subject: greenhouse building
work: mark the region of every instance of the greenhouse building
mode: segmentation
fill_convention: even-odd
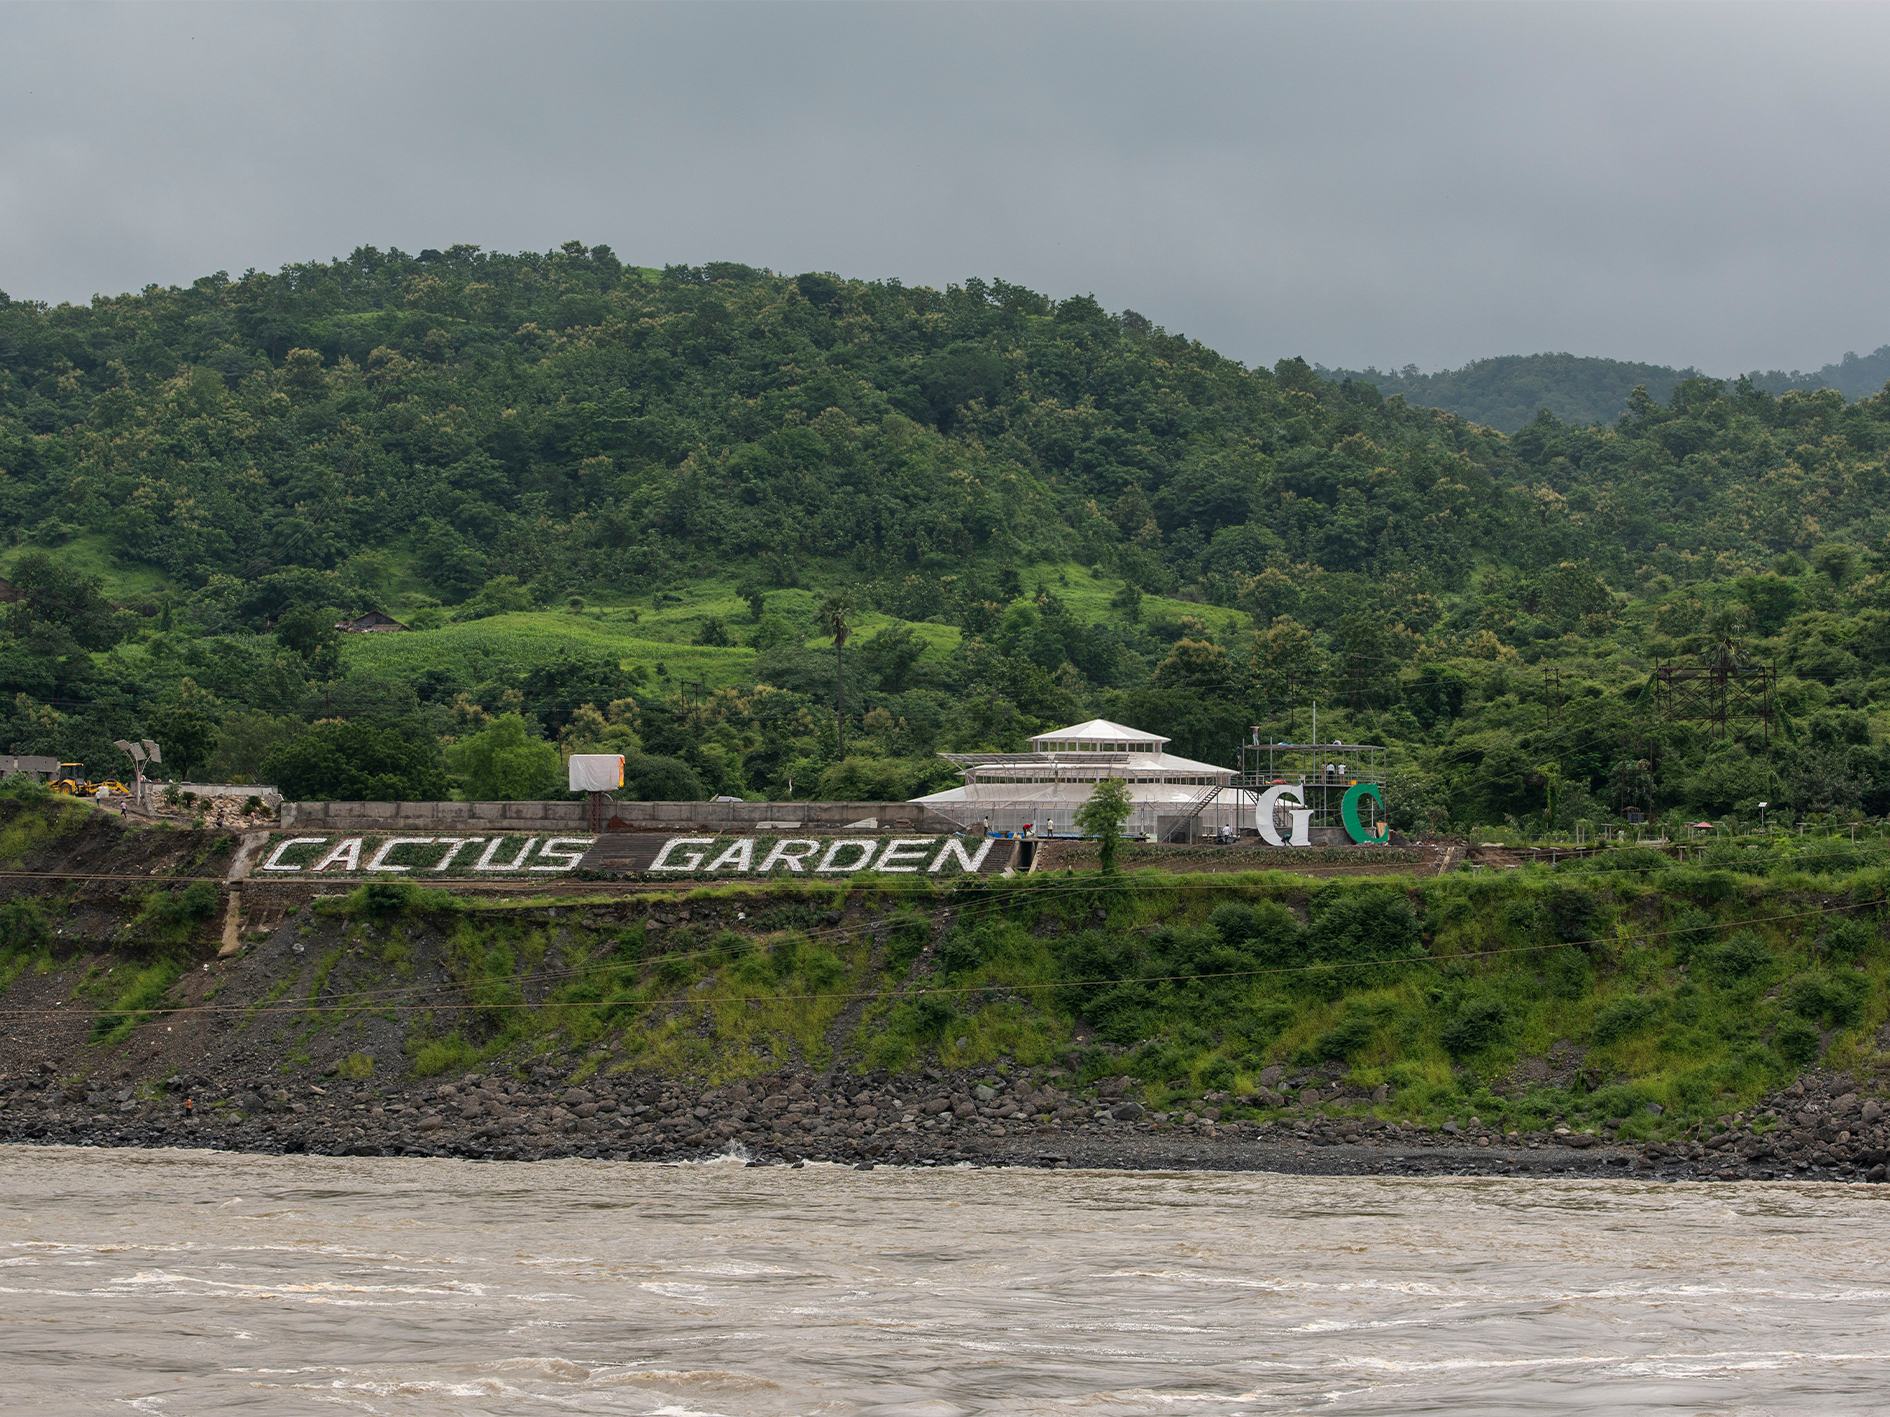
[[[1252,828],[1252,797],[1236,786],[1236,771],[1171,755],[1165,750],[1170,739],[1102,719],[1033,736],[1030,751],[1019,753],[941,753],[959,767],[964,785],[913,800],[973,831],[1043,835],[1075,834],[1074,813],[1090,796],[1098,779],[1119,778],[1128,781],[1133,808],[1124,832],[1157,840],[1197,838]]]

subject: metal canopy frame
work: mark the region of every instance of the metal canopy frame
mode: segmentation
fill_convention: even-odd
[[[1300,789],[1304,807],[1314,812],[1310,827],[1342,829],[1341,804],[1346,792],[1360,783],[1383,789],[1388,781],[1386,767],[1387,749],[1383,745],[1335,743],[1320,744],[1268,743],[1244,743],[1238,746],[1239,767],[1235,785],[1256,793],[1272,786],[1289,785]]]

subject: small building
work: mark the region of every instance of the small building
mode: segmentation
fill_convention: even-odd
[[[375,610],[354,619],[339,622],[334,626],[338,630],[351,633],[386,633],[407,631],[408,627],[382,612]]]
[[[1165,840],[1177,832],[1189,838],[1252,826],[1250,797],[1236,787],[1236,771],[1175,756],[1165,750],[1171,739],[1105,720],[1095,720],[1033,736],[1029,753],[941,753],[942,757],[958,766],[965,785],[911,800],[972,830],[1016,832],[1028,825],[1036,835],[1075,833],[1074,815],[1103,777],[1128,781],[1134,809],[1123,830],[1129,834]],[[1241,820],[1241,804],[1247,803],[1247,820]]]

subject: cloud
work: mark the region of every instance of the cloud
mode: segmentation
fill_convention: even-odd
[[[1890,194],[1876,177],[1890,134],[1890,97],[1878,77],[1890,12],[1868,7],[752,5],[676,6],[13,6],[0,8],[10,76],[0,92],[0,284],[17,298],[69,299],[344,253],[359,244],[544,249],[574,235],[646,264],[720,259],[936,284],[994,274],[1058,295],[1089,291],[1252,362],[1298,353],[1331,364],[1452,364],[1491,353],[1562,349],[1714,368],[1809,366],[1890,340],[1890,297],[1878,272]]]

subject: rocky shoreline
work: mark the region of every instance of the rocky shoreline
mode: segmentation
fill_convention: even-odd
[[[127,1085],[110,1090],[46,1078],[0,1079],[0,1142],[125,1147],[176,1147],[343,1156],[432,1156],[519,1161],[575,1157],[671,1163],[733,1154],[757,1165],[816,1161],[859,1165],[1241,1170],[1320,1175],[1487,1175],[1632,1176],[1668,1180],[1884,1180],[1890,1135],[1880,1103],[1858,1096],[1844,1075],[1803,1080],[1754,1109],[1661,1142],[1563,1126],[1525,1133],[1451,1122],[1432,1130],[1367,1114],[1226,1118],[1248,1100],[1206,1096],[1183,1112],[1152,1112],[1130,1096],[1135,1080],[1115,1077],[1081,1089],[1052,1078],[994,1085],[962,1076],[786,1072],[710,1089],[636,1073],[565,1080],[543,1065],[521,1077],[479,1074],[392,1090],[340,1079],[289,1088],[173,1076],[155,1098]]]

